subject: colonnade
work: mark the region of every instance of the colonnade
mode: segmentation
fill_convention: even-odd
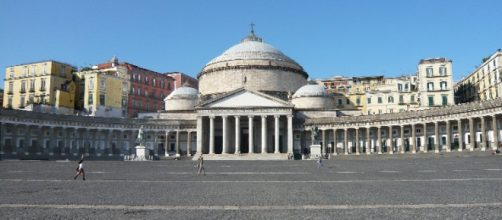
[[[448,119],[435,121],[419,122],[414,122],[407,124],[390,124],[379,123],[376,125],[354,126],[334,126],[329,128],[326,126],[320,128],[322,133],[321,140],[323,144],[323,153],[328,153],[328,144],[323,143],[332,143],[331,152],[333,155],[353,153],[357,155],[362,153],[369,154],[375,153],[378,154],[386,153],[390,154],[407,152],[412,153],[434,151],[435,153],[452,151],[453,146],[458,151],[468,150],[471,151],[478,149],[483,152],[488,148],[495,150],[499,145],[499,137],[500,133],[497,116],[494,114],[490,116],[469,117],[464,119],[460,118],[453,120]]]

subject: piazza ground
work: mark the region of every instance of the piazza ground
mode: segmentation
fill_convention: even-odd
[[[502,156],[492,156],[487,152],[463,152],[465,153],[404,155],[389,157],[361,156],[338,157],[334,160],[324,160],[324,167],[317,169],[315,161],[206,161],[207,176],[197,176],[193,161],[158,161],[136,162],[106,161],[85,161],[87,181],[72,179],[77,163],[73,161],[30,161],[8,160],[0,161],[0,216],[4,219],[16,218],[27,219],[228,219],[399,219],[407,218],[420,219],[494,219],[502,217]]]

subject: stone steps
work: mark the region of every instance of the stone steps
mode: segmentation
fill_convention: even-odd
[[[287,160],[287,154],[283,153],[273,154],[275,153],[261,154],[257,153],[259,154],[204,154],[203,156],[204,160]],[[197,160],[199,156],[201,155],[197,154],[192,157],[192,160]]]

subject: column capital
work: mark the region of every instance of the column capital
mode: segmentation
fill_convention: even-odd
[[[217,116],[213,115],[207,116],[211,119],[213,119]]]
[[[228,116],[229,115],[221,115],[222,118],[226,119]]]
[[[274,118],[279,118],[281,116],[279,115],[274,115]]]
[[[295,116],[291,115],[287,115],[288,118],[293,118]]]
[[[250,119],[252,119],[256,116],[254,115],[249,115],[247,117]]]
[[[237,119],[238,119],[242,116],[238,115],[233,116]]]

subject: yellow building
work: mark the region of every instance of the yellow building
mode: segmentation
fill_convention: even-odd
[[[3,107],[7,108],[29,110],[59,113],[73,113],[75,102],[75,84],[73,81],[73,74],[76,70],[75,66],[51,60],[23,64],[7,67],[6,69],[4,85],[5,90]]]
[[[455,89],[455,95],[457,103],[461,103],[494,99],[502,96],[502,65],[501,67],[502,59],[502,51],[500,48],[492,55],[483,59],[483,63],[466,77],[456,84]]]
[[[96,70],[97,69],[79,72],[76,73],[76,77],[80,79],[81,81],[79,88],[78,87],[79,92],[77,96],[80,100],[80,104],[84,113],[89,116],[110,117],[127,117],[127,103],[130,85],[129,76],[126,67],[122,66],[113,66],[109,68]]]

